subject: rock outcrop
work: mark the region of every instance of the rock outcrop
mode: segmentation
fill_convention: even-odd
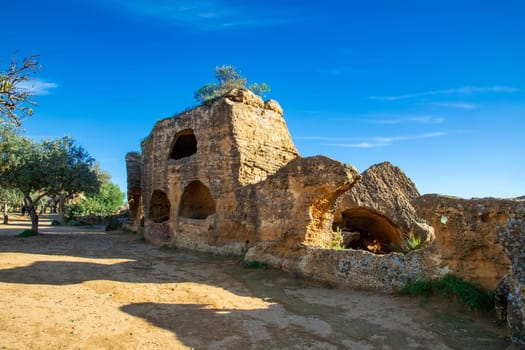
[[[411,202],[420,196],[415,185],[404,173],[401,169],[388,162],[374,165],[362,173],[362,179],[349,191],[342,197],[335,215],[334,224],[334,229],[339,228],[344,231],[356,233],[360,236],[347,243],[348,248],[365,248],[363,242],[366,240],[371,241],[376,240],[381,252],[386,253],[393,251],[405,251],[409,249],[408,243],[410,239],[417,239],[427,243],[432,241],[434,237],[433,228],[420,218]]]

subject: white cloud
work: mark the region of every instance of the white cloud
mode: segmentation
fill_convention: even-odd
[[[475,109],[479,107],[479,105],[473,103],[461,102],[438,102],[440,103],[435,103],[436,106],[451,108],[468,110],[473,109]]]
[[[365,119],[363,120],[369,123],[380,124],[396,124],[407,123],[430,124],[439,124],[444,123],[445,119],[441,117],[423,116],[416,116],[412,117],[398,117],[378,119],[373,118]]]
[[[361,142],[359,143],[351,143],[331,144],[324,144],[324,145],[337,147],[350,148],[372,148],[383,147],[389,145],[386,143],[377,143],[365,142]]]
[[[189,26],[203,30],[215,30],[226,29],[234,27],[258,27],[290,22],[293,17],[274,13],[264,12],[256,8],[248,2],[233,5],[223,0],[213,0],[198,2],[183,0],[107,0],[131,13],[143,16],[157,18],[169,23]]]
[[[17,89],[23,90],[29,92],[34,95],[47,95],[51,94],[51,90],[56,88],[59,86],[55,83],[49,82],[39,79],[34,79],[34,80],[22,82],[17,85]]]
[[[448,135],[450,132],[439,132],[431,132],[414,135],[405,135],[385,137],[370,137],[366,138],[360,137],[353,137],[349,138],[339,137],[310,136],[302,137],[298,137],[295,139],[324,141],[328,143],[322,143],[323,146],[328,146],[350,148],[372,148],[389,146],[397,142],[409,141],[441,137]]]
[[[389,101],[393,101],[417,98],[420,97],[434,96],[445,95],[462,95],[478,93],[510,93],[519,91],[520,90],[514,87],[506,86],[494,85],[496,86],[485,87],[467,86],[459,88],[452,89],[434,90],[422,92],[405,94],[401,95],[387,96],[369,96],[369,99],[378,100]]]

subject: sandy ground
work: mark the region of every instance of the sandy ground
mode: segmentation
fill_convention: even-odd
[[[0,225],[0,349],[318,349],[515,349],[504,340],[508,329],[495,323],[486,315],[468,312],[449,301],[390,296],[366,292],[332,289],[271,269],[245,268],[239,258],[220,257],[180,250],[156,248],[141,241],[136,234],[124,233],[104,234],[99,227],[89,228],[51,227],[48,220],[42,220],[42,235],[28,238],[12,237],[29,225],[26,220],[12,217],[10,225]]]

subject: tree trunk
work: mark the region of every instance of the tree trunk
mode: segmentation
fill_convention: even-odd
[[[66,224],[65,223],[65,203],[66,199],[64,194],[60,194],[59,197],[58,209],[59,215],[59,220],[62,225]]]
[[[29,215],[31,219],[31,230],[38,234],[38,225],[39,217],[37,211],[36,203],[32,201],[31,197],[26,197],[25,201],[25,205],[27,209]]]
[[[7,206],[7,202],[4,202],[3,205],[3,224],[8,224],[8,219]]]

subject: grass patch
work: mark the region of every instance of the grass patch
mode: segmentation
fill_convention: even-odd
[[[342,230],[338,227],[336,231],[333,232],[333,237],[332,241],[329,242],[326,247],[329,249],[340,250],[344,249],[343,247],[343,243],[344,239],[343,237]]]
[[[452,297],[457,299],[471,310],[477,310],[492,311],[494,308],[494,294],[473,283],[465,281],[452,275],[448,275],[441,279],[430,281],[417,281],[409,283],[402,288],[399,292],[400,295],[416,295],[428,297],[431,296],[439,296]]]
[[[422,237],[418,236],[411,236],[408,240],[407,242],[410,249],[413,250],[414,250],[421,247],[423,242]]]
[[[25,230],[17,235],[15,236],[18,237],[30,237],[38,235],[38,233],[34,231],[29,229],[30,230]]]
[[[250,262],[245,262],[244,266],[247,268],[267,268],[268,265],[265,263],[258,261],[248,261]]]

